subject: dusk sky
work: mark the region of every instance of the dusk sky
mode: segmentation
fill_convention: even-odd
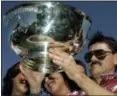
[[[79,1],[68,1],[70,2],[66,1],[66,3],[64,0],[63,4],[64,3],[71,6],[75,7],[82,10],[87,14],[89,15],[92,21],[92,28],[90,32],[90,33],[94,34],[94,31],[98,30],[102,31],[105,35],[109,36],[113,36],[117,41],[117,4],[116,0],[115,2],[107,1],[109,2],[105,1],[102,1],[104,2],[100,1],[95,2],[93,1],[81,1],[83,2]],[[1,6],[2,10],[1,19],[2,25],[1,29],[2,27],[2,32],[1,37],[2,37],[1,41],[2,39],[1,45],[2,49],[2,53],[1,57],[2,56],[1,60],[2,60],[1,64],[3,65],[1,66],[2,72],[2,79],[6,73],[7,69],[14,64],[19,60],[21,59],[20,57],[16,55],[14,51],[12,51],[12,49],[10,47],[8,40],[8,33],[6,28],[3,23],[3,16],[9,9],[14,7],[15,6],[20,4],[24,2],[22,1],[18,2],[14,1],[2,1]],[[88,52],[87,51],[87,43],[81,53],[77,56],[77,58],[83,60],[85,63],[83,56],[84,58],[84,53]]]

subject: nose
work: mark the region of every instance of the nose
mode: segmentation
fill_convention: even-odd
[[[45,77],[45,83],[48,84],[52,82],[54,80],[49,76],[47,77]]]
[[[46,84],[49,80],[49,78],[47,77],[45,77],[45,82]]]
[[[25,77],[21,72],[21,78],[25,79]]]
[[[91,60],[91,62],[97,60],[96,56],[94,55],[92,55]]]

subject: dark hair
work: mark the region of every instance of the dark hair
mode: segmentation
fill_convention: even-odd
[[[92,45],[96,43],[103,43],[107,44],[110,49],[111,49],[113,53],[117,53],[117,43],[115,39],[114,41],[114,38],[106,36],[105,36],[101,33],[103,32],[97,31],[96,35],[95,33],[94,35],[91,39],[88,45],[88,48]]]
[[[62,76],[64,80],[65,81],[66,81],[69,87],[71,92],[75,90],[80,90],[80,89],[76,83],[68,77],[66,73],[63,71],[64,72],[59,72]],[[45,87],[44,84],[46,82],[43,81],[42,85],[44,92],[45,92],[51,96],[55,96],[49,92],[48,91]],[[63,90],[64,90],[64,89],[63,88]]]
[[[76,64],[80,65],[84,68],[85,74],[87,74],[87,70],[84,62],[80,60],[77,60],[75,59]]]
[[[105,36],[101,33],[103,32],[97,31],[96,35],[95,33],[94,35],[91,39],[88,45],[88,48],[94,44],[97,43],[103,43],[107,44],[107,46],[111,49],[112,53],[117,53],[117,42],[114,38],[107,36]],[[117,64],[115,67],[115,71],[117,71]]]
[[[20,72],[19,66],[20,62],[17,62],[16,64],[9,68],[6,74],[6,75],[3,80],[4,85],[3,86],[2,90],[2,94],[6,96],[10,96],[12,92],[13,87],[13,83],[12,79],[17,76]]]
[[[62,75],[65,81],[67,81],[68,84],[71,91],[78,90],[80,90],[80,88],[74,81],[69,78],[65,72],[61,72]],[[84,64],[81,60],[75,60],[76,62],[76,64],[83,66],[85,68]],[[85,73],[86,73],[86,69],[85,69]]]
[[[66,73],[63,71],[64,72],[60,72],[60,73],[62,76],[65,82],[66,80],[67,82],[69,87],[71,91],[71,92],[75,90],[78,90],[76,91],[81,90],[79,86],[72,80],[68,77]],[[79,60],[75,60],[77,64],[79,64],[84,67],[85,67],[83,62]],[[44,87],[44,83],[43,81],[43,86],[44,90],[48,93],[52,95],[50,96],[54,96],[52,94],[48,92],[46,88]],[[86,70],[85,69],[85,71],[86,71]]]
[[[62,75],[65,81],[67,81],[68,84],[71,91],[71,92],[75,90],[80,90],[80,89],[76,83],[68,77],[66,73],[64,72],[59,73]]]

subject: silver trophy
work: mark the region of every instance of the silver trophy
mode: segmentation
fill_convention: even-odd
[[[89,17],[82,11],[58,2],[28,2],[30,3],[25,3],[15,7],[7,12],[4,16],[4,20],[5,24],[7,27],[9,35],[9,40],[11,48],[15,51],[15,53],[23,58],[25,67],[35,71],[38,71],[42,73],[50,73],[58,71],[62,71],[62,69],[54,64],[48,55],[49,44],[51,40],[55,40],[64,43],[67,47],[66,51],[73,55],[77,54],[83,47],[87,38],[88,32],[91,27],[91,21]]]

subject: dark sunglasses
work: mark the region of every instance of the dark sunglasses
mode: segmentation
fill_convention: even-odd
[[[107,56],[107,53],[113,53],[110,51],[105,51],[101,49],[99,50],[97,50],[91,51],[85,54],[84,58],[87,63],[90,63],[91,61],[92,56],[94,55],[97,59],[102,60]]]

